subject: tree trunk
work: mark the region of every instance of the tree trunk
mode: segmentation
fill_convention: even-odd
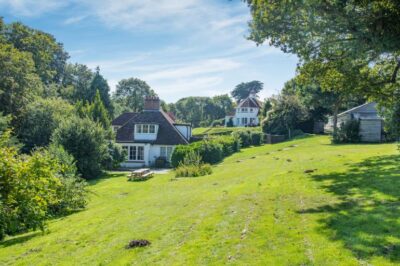
[[[338,114],[341,102],[341,101],[339,98],[338,101],[335,102],[333,117],[333,135],[334,137],[337,133],[337,131],[338,125],[337,127],[338,118]]]

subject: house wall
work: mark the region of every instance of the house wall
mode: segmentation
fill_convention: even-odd
[[[254,123],[258,125],[259,123],[258,115],[259,109],[257,108],[252,108],[254,112],[250,112],[250,108],[246,108],[249,110],[246,112],[241,112],[241,108],[237,108],[236,111],[235,116],[233,116],[233,122],[234,126],[238,127],[239,126],[246,126],[246,125],[242,123],[242,118],[247,118],[247,123],[250,124],[250,120],[251,118],[254,119]],[[224,122],[227,123],[227,120]]]
[[[118,143],[119,145],[124,146],[144,146],[144,161],[128,161],[128,160],[122,163],[121,162],[121,167],[124,168],[134,168],[149,167],[154,165],[157,158],[160,157],[160,148],[163,147],[171,147],[174,149],[175,145],[153,145],[146,143],[147,144],[133,143]]]
[[[144,148],[144,160],[142,161],[129,161],[127,157],[127,159],[125,162],[121,163],[121,167],[126,168],[140,168],[146,166],[148,166],[150,162],[149,163],[150,144],[132,143],[118,143],[119,145],[124,146],[143,146]]]
[[[380,119],[361,119],[360,122],[360,130],[361,140],[365,142],[380,142],[382,138],[381,134],[382,132],[382,120]]]
[[[187,125],[175,125],[175,126],[182,135],[188,140],[191,138],[192,134],[191,126]]]

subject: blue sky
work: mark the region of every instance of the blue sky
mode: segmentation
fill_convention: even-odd
[[[211,96],[230,92],[237,83],[260,79],[264,84],[264,91],[260,94],[261,98],[277,93],[286,81],[294,76],[297,60],[296,56],[287,54],[267,45],[258,46],[244,37],[248,34],[247,23],[250,19],[249,10],[245,3],[238,0],[82,0],[51,1],[47,0],[0,0],[0,14],[7,22],[20,21],[32,27],[51,33],[62,43],[71,56],[70,61],[85,64],[94,69],[98,65],[113,90],[118,81],[124,78],[135,77],[145,80],[165,101],[172,102],[187,96]]]

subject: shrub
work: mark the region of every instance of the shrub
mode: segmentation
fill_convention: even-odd
[[[217,127],[224,126],[224,121],[225,119],[223,118],[221,119],[215,120],[211,123],[211,127]]]
[[[107,132],[98,124],[87,118],[81,118],[75,117],[65,121],[57,128],[53,134],[52,139],[56,145],[60,145],[75,158],[78,171],[85,179],[95,178],[101,175],[102,171],[102,163],[106,160],[109,155],[108,150],[108,142],[106,139]]]
[[[336,134],[333,135],[333,143],[356,143],[361,141],[361,137],[359,133],[360,129],[360,124],[359,120],[349,120],[344,123],[341,123],[340,127],[337,130]]]
[[[253,131],[250,133],[251,141],[252,145],[257,146],[261,145],[263,142],[263,133],[261,132]]]
[[[251,139],[250,131],[246,130],[240,130],[242,131],[237,131],[232,133],[232,135],[240,140],[240,143],[241,147],[248,147],[252,144]]]
[[[106,169],[111,170],[119,168],[121,163],[125,161],[127,155],[127,151],[122,148],[121,145],[116,144],[114,141],[109,141],[108,144],[108,153],[101,163]]]
[[[221,161],[225,157],[230,155],[240,150],[240,141],[239,137],[235,136],[218,136],[189,144],[191,145],[179,145],[175,148],[171,157],[171,165],[175,168],[181,165],[180,164],[189,153],[194,152],[198,154],[203,162],[213,164]]]
[[[240,150],[240,141],[239,139],[232,136],[218,136],[214,138],[214,140],[222,145],[223,157],[226,157]]]
[[[223,149],[221,144],[214,140],[205,140],[199,143],[201,144],[199,147],[198,151],[200,154],[203,162],[213,164],[220,162],[223,158]]]
[[[194,165],[182,165],[178,167],[175,171],[175,176],[178,177],[196,177],[201,176],[208,175],[212,173],[212,169],[210,165],[208,164],[203,164],[198,166]]]
[[[180,164],[175,173],[176,177],[194,177],[207,175],[212,173],[212,169],[210,165],[208,164],[203,164],[201,157],[199,154],[193,151],[190,151],[185,157],[184,159]]]
[[[52,216],[61,214],[81,208],[86,205],[86,192],[84,188],[85,183],[78,178],[75,174],[76,170],[73,163],[73,158],[64,151],[57,147],[52,147],[53,151],[42,149],[35,150],[31,155],[20,155],[15,147],[6,146],[9,136],[7,132],[0,136],[0,174],[1,178],[0,197],[0,239],[6,234],[11,235],[33,229],[44,229],[45,220]]]
[[[174,168],[178,167],[185,157],[189,152],[194,150],[194,144],[196,143],[193,143],[189,145],[178,145],[174,150],[171,157],[171,164]]]

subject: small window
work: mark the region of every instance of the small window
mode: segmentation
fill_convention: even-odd
[[[138,147],[134,146],[130,146],[129,155],[129,160],[133,161],[136,160],[136,156],[137,152],[136,148]]]
[[[146,124],[141,126],[143,126],[143,132],[141,133],[147,133],[145,134],[149,133],[149,125]]]
[[[250,108],[250,112],[253,112],[253,108]]]
[[[142,133],[142,125],[136,125],[136,132],[138,133]]]
[[[155,131],[155,125],[150,125],[149,128],[149,133],[153,133],[154,135]]]

